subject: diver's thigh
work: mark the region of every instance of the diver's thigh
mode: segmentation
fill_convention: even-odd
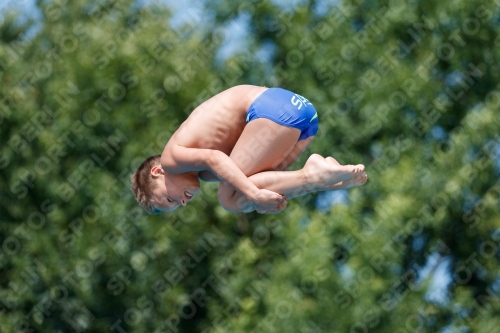
[[[240,137],[236,143],[229,157],[238,165],[245,175],[249,176],[259,172],[274,170],[290,153],[297,142],[300,135],[300,130],[298,129],[282,125],[266,118],[259,118],[251,121],[246,125]]]
[[[314,136],[311,136],[307,138],[297,142],[287,157],[279,164],[275,170],[276,171],[284,171],[294,163],[302,154],[307,148],[310,144],[314,138]]]

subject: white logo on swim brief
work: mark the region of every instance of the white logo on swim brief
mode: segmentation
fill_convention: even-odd
[[[306,98],[300,95],[296,94],[293,95],[291,99],[291,103],[295,106],[298,106],[298,109],[299,111],[302,107],[303,106],[307,107],[308,103],[310,105],[312,105]]]

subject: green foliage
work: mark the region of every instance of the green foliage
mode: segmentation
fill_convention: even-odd
[[[188,10],[180,25],[164,5],[149,0],[143,7],[131,0],[81,1],[38,1],[43,25],[33,38],[27,35],[33,21],[22,25],[7,9],[0,13],[0,135],[2,142],[0,161],[0,332],[480,332],[493,332],[498,326],[500,268],[499,165],[500,48],[498,3],[477,1],[344,1],[336,5],[323,1],[295,1],[282,7],[269,0],[241,2],[214,0],[204,2],[201,16]],[[198,104],[227,87],[244,83],[284,87],[307,97],[319,111],[320,131],[310,147],[292,168],[301,167],[310,152],[334,156],[340,163],[364,163],[370,179],[365,186],[349,190],[347,201],[322,212],[314,207],[317,194],[295,199],[279,215],[233,214],[224,211],[216,201],[217,184],[205,183],[201,195],[187,207],[170,214],[149,217],[137,206],[129,189],[129,176],[146,157],[161,152],[170,135]],[[229,22],[247,17],[245,47],[222,61],[217,53],[232,33]],[[450,278],[443,302],[432,298],[435,278]],[[269,60],[257,55],[270,51]],[[444,266],[448,274],[436,274]]]

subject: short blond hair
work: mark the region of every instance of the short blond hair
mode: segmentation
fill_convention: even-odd
[[[152,200],[153,195],[152,190],[156,187],[155,183],[151,174],[151,169],[153,166],[160,165],[160,159],[161,155],[155,155],[146,159],[138,168],[135,173],[131,175],[131,189],[137,201],[143,209],[144,209],[150,214],[155,214],[159,213],[158,209],[155,207],[153,199]]]

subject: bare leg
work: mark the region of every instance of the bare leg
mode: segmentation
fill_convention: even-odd
[[[300,130],[290,127],[284,126],[264,118],[259,118],[248,123],[245,127],[229,156],[242,171],[245,175],[250,176],[259,172],[266,171],[272,171],[288,156],[294,147],[300,135]]]
[[[249,177],[260,172],[275,170],[278,165],[288,156],[294,147],[300,135],[300,130],[278,124],[268,119],[262,118],[258,118],[248,123],[241,134],[230,155],[230,157],[245,175]],[[256,209],[244,196],[237,192],[225,182],[221,182],[218,193],[218,198],[221,205],[226,209],[230,211],[251,211]]]
[[[307,148],[312,141],[314,137],[309,137],[305,139],[297,142],[290,153],[285,158],[274,170],[277,171],[284,171],[296,161]]]
[[[308,160],[303,169],[295,171],[276,171],[262,172],[248,177],[257,187],[271,190],[284,195],[289,199],[309,193],[319,191],[343,189],[364,184],[367,178],[362,166],[352,166],[351,177],[347,181],[344,173],[339,173],[338,169],[344,167],[337,163],[330,162],[319,155],[313,154]],[[238,192],[234,191],[231,196],[221,203],[229,210],[236,211],[252,211],[256,209],[243,195]],[[264,211],[260,210],[261,213],[274,212],[276,211]],[[279,211],[287,206],[283,206],[276,210]],[[227,185],[221,184],[222,187]]]
[[[283,194],[293,195],[305,190],[312,190],[311,186],[329,186],[352,178],[363,170],[363,165],[354,166],[348,165],[344,166],[328,163],[325,159],[318,155],[311,156],[302,171],[293,173],[272,171],[282,164],[296,146],[300,133],[298,129],[281,125],[264,118],[259,118],[247,124],[229,156],[242,171],[246,175],[260,187]],[[224,208],[231,211],[247,211],[256,209],[260,212],[259,208],[248,202],[245,197],[236,191],[225,182],[220,183],[218,194],[219,201]],[[300,147],[302,151],[306,147]],[[307,144],[313,139],[309,139]]]

